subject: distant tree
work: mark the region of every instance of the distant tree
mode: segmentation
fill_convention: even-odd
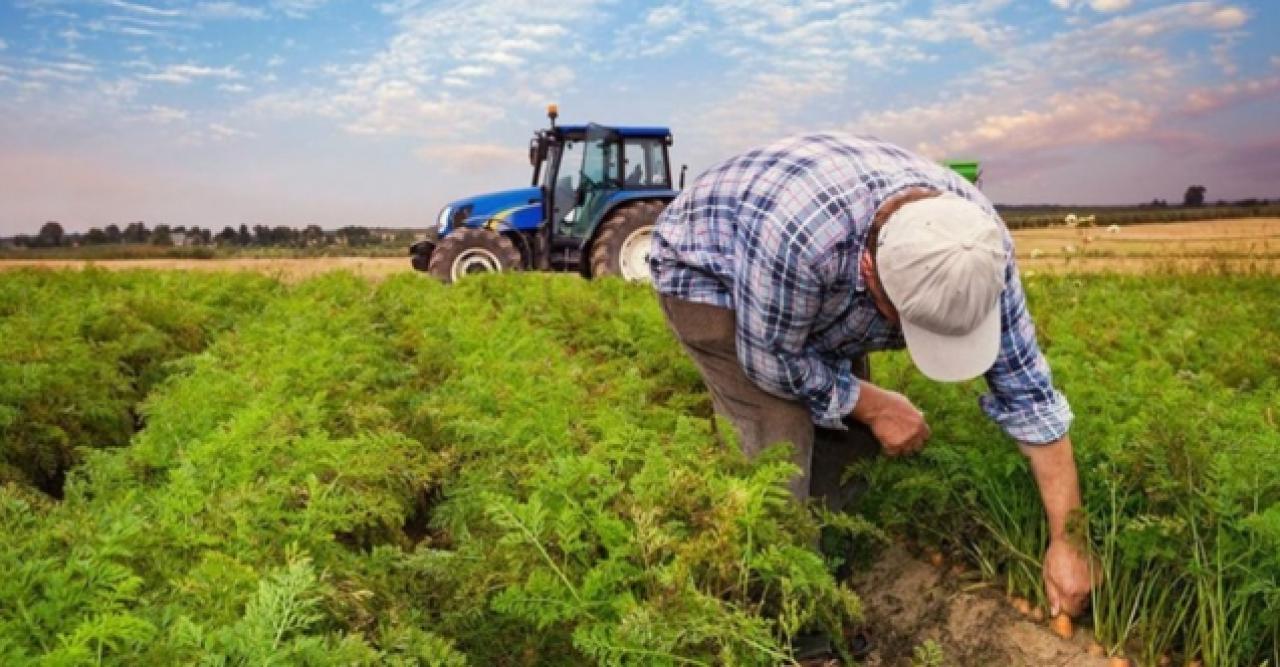
[[[104,228],[105,243],[120,243],[122,239],[122,233],[118,225],[114,224],[109,224]]]
[[[261,246],[268,246],[272,244],[271,228],[263,225],[256,225],[253,227],[254,239],[254,244]]]
[[[90,245],[99,245],[107,243],[107,236],[105,232],[97,227],[93,227],[88,230],[84,237],[84,243]]]
[[[128,224],[122,234],[122,238],[125,243],[137,243],[139,244],[148,242],[150,236],[150,232],[144,222],[139,221]]]
[[[48,221],[42,225],[36,237],[38,245],[44,247],[55,247],[63,244],[65,234],[62,226],[57,221]]]
[[[1184,196],[1183,206],[1196,207],[1204,205],[1206,190],[1205,186],[1198,185],[1188,186]]]
[[[345,239],[347,245],[355,247],[358,246],[368,245],[372,239],[372,233],[368,228],[356,226],[346,226],[337,230],[336,234],[341,239]]]
[[[298,232],[291,227],[284,227],[284,225],[279,225],[275,229],[271,229],[271,241],[277,246],[293,246],[293,238],[297,236]]]
[[[237,234],[237,244],[241,246],[249,246],[252,242],[253,238],[247,226],[242,223],[239,227]]]
[[[308,246],[317,245],[323,242],[325,238],[324,231],[318,225],[312,224],[305,227],[302,234],[303,245]]]
[[[237,233],[235,229],[229,226],[224,226],[223,230],[217,234],[216,239],[219,245],[231,245],[237,243]]]
[[[162,224],[158,224],[152,231],[150,238],[151,245],[167,246],[172,245],[171,229],[168,225]]]

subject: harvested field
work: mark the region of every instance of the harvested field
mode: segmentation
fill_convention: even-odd
[[[1280,271],[1280,219],[1274,218],[1247,219],[1122,226],[1114,233],[1106,227],[1068,228],[1064,226],[1014,231],[1020,265],[1026,270],[1037,270],[1058,273],[1093,273],[1107,271],[1134,273],[1154,271],[1251,271],[1273,273]]]
[[[1069,229],[1064,226],[1014,231],[1020,265],[1024,270],[1054,273],[1095,273],[1113,271],[1126,273],[1199,271],[1280,273],[1280,217],[1123,226],[1116,234],[1103,227]],[[407,256],[390,257],[337,257],[101,260],[0,260],[0,270],[23,267],[80,268],[90,265],[116,270],[140,269],[222,271],[254,271],[292,282],[336,270],[347,270],[360,277],[378,280],[411,270]]]
[[[247,258],[199,260],[195,259],[113,260],[92,261],[86,260],[0,260],[0,270],[30,267],[55,269],[95,267],[113,270],[151,269],[156,270],[231,271],[250,271],[272,276],[287,282],[292,282],[338,270],[345,270],[363,278],[382,279],[394,274],[410,271],[409,260],[406,256],[393,258],[353,257],[294,258]]]

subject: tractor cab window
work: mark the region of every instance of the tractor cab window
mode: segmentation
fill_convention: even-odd
[[[553,188],[554,221],[572,224],[576,213],[576,207],[583,157],[583,141],[565,141],[559,157],[558,169],[548,172],[557,174],[556,182],[547,184],[548,188]]]
[[[624,143],[624,163],[623,168],[625,188],[654,188],[669,189],[670,185],[666,160],[665,141],[658,138],[627,138]]]

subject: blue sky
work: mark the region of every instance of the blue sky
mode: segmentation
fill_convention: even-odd
[[[563,122],[671,125],[675,134],[674,159],[694,173],[733,152],[799,131],[836,129],[875,134],[936,157],[978,157],[986,163],[986,191],[998,202],[1118,203],[1180,198],[1187,184],[1205,184],[1211,199],[1280,195],[1280,7],[1275,0],[1160,2],[1149,0],[798,0],[724,0],[646,3],[605,0],[339,3],[314,0],[168,2],[164,0],[19,0],[0,5],[0,234],[34,231],[44,220],[59,220],[70,229],[130,221],[209,226],[248,224],[427,226],[443,203],[466,194],[521,185],[529,178],[524,149],[548,102],[559,103]]]

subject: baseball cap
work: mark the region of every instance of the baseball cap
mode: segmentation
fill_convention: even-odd
[[[879,231],[876,254],[877,270],[886,294],[898,312],[909,354],[921,372],[934,380],[952,382],[967,380],[985,373],[994,363],[999,351],[1001,332],[1000,295],[1003,289],[1007,257],[1002,230],[995,217],[968,199],[947,192],[940,196],[909,202],[893,213]]]

